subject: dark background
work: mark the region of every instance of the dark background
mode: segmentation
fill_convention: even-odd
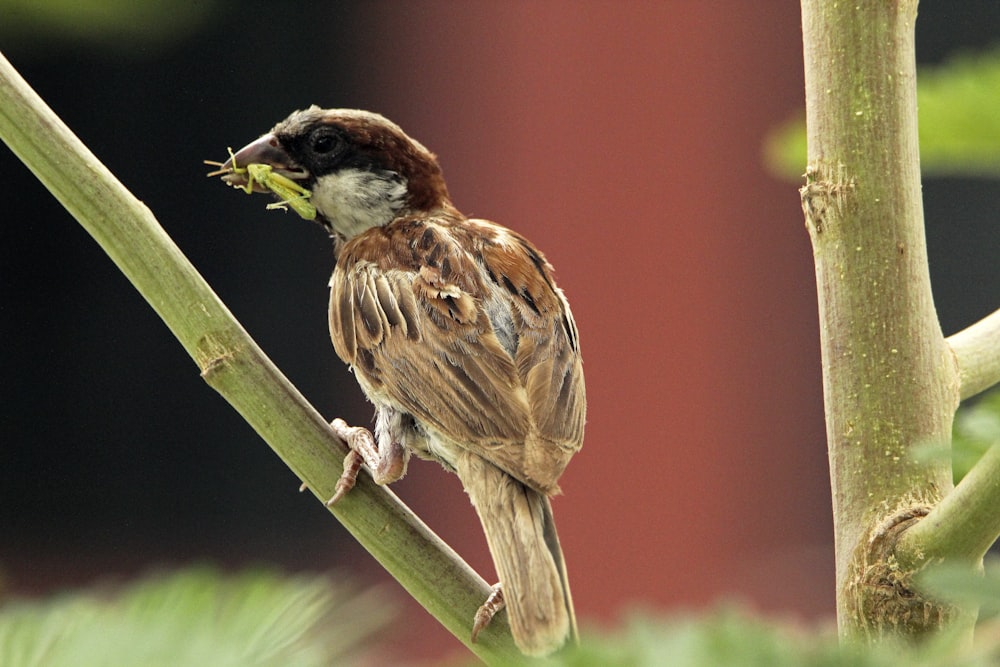
[[[0,2],[0,49],[92,150],[145,203],[258,342],[324,415],[367,425],[372,413],[329,344],[325,315],[331,250],[322,230],[205,178],[201,163],[253,139],[292,110],[311,103],[382,111],[439,155],[458,207],[522,231],[545,251],[574,307],[583,342],[590,404],[586,445],[565,474],[555,508],[579,614],[588,622],[612,623],[630,608],[679,609],[735,597],[763,610],[814,618],[833,614],[833,550],[811,253],[794,184],[769,177],[760,162],[762,136],[803,106],[801,40],[797,2],[363,2],[146,4],[120,20],[90,8],[60,26]],[[99,248],[4,147],[0,149],[4,196],[0,218],[0,569],[8,590],[42,594],[105,577],[206,560],[234,567],[264,562],[296,570],[342,568],[373,584],[387,577],[308,493],[239,416],[199,378],[196,366]],[[998,186],[986,180],[928,179],[924,185],[930,260],[938,309],[946,334],[968,325],[997,307]],[[477,520],[456,479],[428,463],[415,463],[394,490],[489,580],[494,576]],[[1000,5],[988,1],[922,4],[917,27],[919,60],[932,64],[961,49],[990,47],[1000,34]],[[411,658],[446,656],[459,645],[413,605],[396,639]]]

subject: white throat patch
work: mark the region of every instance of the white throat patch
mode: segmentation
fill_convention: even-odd
[[[334,229],[348,239],[372,227],[385,225],[392,220],[405,205],[407,186],[406,180],[395,172],[381,170],[371,171],[356,169],[346,169],[318,178],[312,192],[311,202],[322,215],[330,221]]]

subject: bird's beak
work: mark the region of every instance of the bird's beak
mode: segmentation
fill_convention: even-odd
[[[271,166],[274,171],[290,179],[298,181],[308,179],[309,172],[295,163],[278,140],[273,134],[266,134],[236,152],[211,175],[221,175],[224,182],[235,187],[247,187],[248,181],[247,164],[266,164]],[[254,182],[252,187],[255,192],[268,192],[267,188],[258,183]]]

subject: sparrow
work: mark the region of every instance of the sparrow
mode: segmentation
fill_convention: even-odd
[[[410,454],[436,461],[458,475],[480,519],[500,583],[473,619],[472,639],[504,605],[516,645],[525,655],[547,655],[577,635],[572,599],[549,498],[559,492],[558,479],[583,442],[586,402],[578,332],[568,303],[544,255],[523,236],[494,222],[465,216],[453,205],[436,156],[383,116],[363,110],[311,108],[295,112],[230,157],[218,172],[229,185],[268,191],[248,177],[242,165],[263,164],[305,194],[333,242],[337,262],[330,281],[329,326],[335,352],[352,369],[361,388],[375,408],[374,433],[336,419],[330,426],[351,448],[334,502],[350,489],[363,461],[377,484],[389,484],[405,475]]]

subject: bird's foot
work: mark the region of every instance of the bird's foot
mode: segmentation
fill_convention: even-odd
[[[399,443],[391,442],[384,446],[384,451],[379,448],[371,431],[362,427],[351,427],[343,419],[333,419],[330,425],[332,430],[350,449],[344,460],[344,470],[336,485],[334,495],[325,503],[328,507],[335,504],[354,487],[362,464],[367,465],[372,472],[373,481],[380,485],[388,484],[402,477],[406,470],[406,452]]]
[[[480,632],[488,626],[495,615],[501,611],[505,606],[501,584],[497,583],[491,587],[491,591],[485,602],[479,608],[475,614],[471,637],[471,641],[475,643]]]

